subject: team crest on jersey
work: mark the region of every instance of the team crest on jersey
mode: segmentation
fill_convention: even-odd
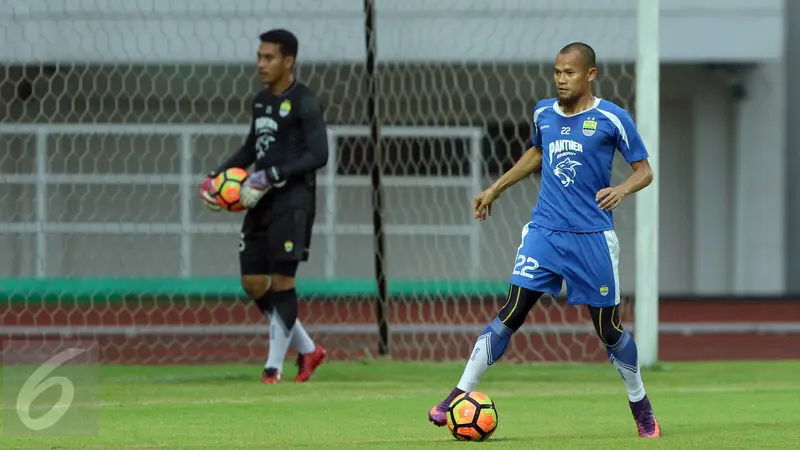
[[[609,290],[608,286],[604,285],[602,285],[599,290],[600,294],[603,296],[607,296],[609,292]]]
[[[593,118],[587,118],[583,123],[582,127],[582,131],[585,136],[590,137],[594,135],[596,131],[597,127],[597,121]]]
[[[284,249],[286,253],[289,253],[293,251],[294,247],[294,243],[291,241],[287,240],[284,244]]]
[[[282,117],[287,117],[290,112],[292,107],[291,102],[287,99],[281,103],[279,111],[279,115]]]

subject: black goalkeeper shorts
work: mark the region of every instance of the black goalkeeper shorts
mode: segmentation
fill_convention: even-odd
[[[282,212],[273,211],[260,218],[245,218],[245,223],[242,230],[239,245],[240,270],[242,275],[281,275],[294,277],[299,263],[308,260],[314,217],[313,213],[299,209],[292,209]]]

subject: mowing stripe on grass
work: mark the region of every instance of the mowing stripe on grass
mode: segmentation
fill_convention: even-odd
[[[306,395],[292,395],[282,391],[282,397],[254,398],[225,398],[184,401],[180,399],[164,399],[148,401],[120,402],[102,402],[91,404],[74,404],[69,407],[76,408],[144,408],[154,406],[183,407],[219,405],[238,405],[293,402],[308,398],[323,401],[345,400],[358,402],[363,401],[405,399],[419,398],[423,396],[434,396],[442,393],[442,390],[430,390],[413,394],[344,395],[340,396],[328,394],[321,396],[315,391],[302,393]],[[717,387],[708,387],[664,388],[648,389],[650,393],[671,394],[700,394],[752,392],[795,392],[800,391],[800,386],[759,386],[755,387],[739,386]],[[494,399],[527,397],[544,398],[565,397],[569,398],[582,397],[588,393],[571,390],[560,392],[521,392],[495,393],[490,396]],[[598,392],[592,391],[592,397],[612,397],[622,395],[622,392]],[[2,407],[2,411],[12,411],[16,408]]]

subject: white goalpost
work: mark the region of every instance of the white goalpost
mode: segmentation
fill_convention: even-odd
[[[641,136],[650,154],[649,160],[655,174],[654,179],[650,186],[636,194],[636,251],[635,314],[635,335],[638,347],[640,363],[642,367],[649,367],[657,362],[658,357],[659,255],[659,177],[658,173],[659,149],[660,66],[659,35],[659,0],[639,0],[637,6],[637,30],[636,87],[636,122]]]

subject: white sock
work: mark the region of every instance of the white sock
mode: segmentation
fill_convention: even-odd
[[[290,346],[295,349],[298,353],[303,354],[312,353],[316,348],[315,343],[302,325],[300,320],[298,319],[294,326],[290,341]],[[273,312],[267,312],[266,316],[270,321],[270,325],[272,322]],[[270,330],[270,334],[272,334],[272,330]],[[265,367],[267,366],[265,362]]]
[[[480,347],[482,344],[480,339],[474,346],[472,356],[468,361],[461,378],[456,387],[465,392],[470,392],[474,390],[483,374],[488,369],[489,365],[484,351],[481,351]]]
[[[630,334],[625,330],[617,343],[612,346],[607,346],[607,348],[610,360],[620,375],[626,387],[630,402],[636,402],[642,400],[645,395],[645,391],[641,375],[638,358],[638,351],[634,340]]]
[[[646,393],[643,384],[640,372],[631,372],[630,370],[621,368],[615,361],[615,366],[620,374],[626,387],[629,399],[632,402],[637,402],[643,399]]]
[[[294,327],[291,339],[291,345],[298,353],[302,354],[313,353],[316,347],[314,342],[302,325],[299,319],[297,320]]]
[[[503,324],[500,320],[496,318],[486,327],[476,341],[473,350],[460,380],[456,387],[465,392],[473,391],[477,385],[480,379],[488,368],[490,366],[501,358],[511,338],[512,331]]]
[[[269,333],[270,337],[270,341],[267,360],[265,364],[266,369],[272,368],[277,369],[282,372],[284,360],[291,341],[294,329],[289,330],[284,323],[279,314],[273,313],[271,316]]]

